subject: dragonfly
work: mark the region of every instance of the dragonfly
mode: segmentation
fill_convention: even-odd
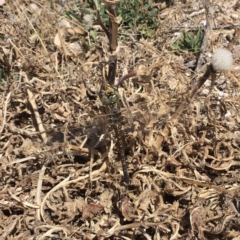
[[[114,130],[115,134],[117,150],[118,157],[121,161],[123,172],[124,178],[123,178],[126,183],[129,183],[129,177],[126,160],[124,145],[125,145],[125,134],[123,130],[123,122],[121,112],[120,110],[119,95],[117,87],[113,87],[109,85],[108,85],[106,89],[107,90],[102,90],[100,96],[102,103],[105,105],[111,129]]]
[[[96,118],[91,118],[88,126],[75,124],[71,123],[71,126],[57,126],[51,127],[50,126],[51,130],[46,130],[48,137],[48,144],[53,150],[55,145],[57,149],[59,145],[60,146],[65,146],[69,149],[75,154],[73,155],[78,155],[77,152],[80,151],[80,156],[85,156],[91,152],[87,150],[89,146],[92,149],[96,149],[109,143],[106,131],[107,128],[114,132],[113,137],[115,141],[115,151],[117,155],[117,160],[121,161],[122,168],[123,172],[123,178],[124,182],[129,183],[130,178],[129,177],[126,160],[125,151],[125,146],[126,144],[125,139],[126,131],[129,130],[125,123],[126,121],[122,114],[122,111],[120,103],[120,98],[118,88],[113,86],[107,85],[105,90],[101,89],[99,93],[99,97],[102,103],[105,108],[105,114]],[[84,136],[88,137],[85,145],[79,144],[79,142],[84,142]],[[106,123],[103,119],[107,120],[107,125]],[[133,122],[129,120],[129,118],[127,122]],[[96,151],[96,155],[98,155],[98,151]],[[83,147],[76,147],[80,145]]]

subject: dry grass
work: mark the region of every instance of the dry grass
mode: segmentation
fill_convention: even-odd
[[[67,18],[62,12],[71,12],[74,1],[53,1],[39,0],[34,2],[9,0],[0,9],[0,70],[6,75],[1,79],[0,138],[0,216],[2,220],[0,226],[1,239],[128,239],[236,239],[240,237],[239,215],[240,137],[239,49],[239,27],[240,9],[237,1],[210,0],[210,12],[208,16],[200,0],[174,1],[173,5],[157,1],[159,27],[150,39],[135,40],[136,32],[120,27],[119,51],[116,78],[120,78],[129,72],[135,71],[138,75],[122,82],[119,87],[126,144],[125,151],[130,179],[129,186],[123,182],[122,171],[115,149],[118,143],[107,123],[108,117],[98,95],[103,81],[103,73],[109,60],[107,39],[103,31],[97,25],[98,39],[94,41],[82,23]],[[234,63],[230,71],[217,74],[213,87],[209,78],[202,86],[196,85],[211,61],[211,54],[220,46],[233,52]],[[190,52],[186,53],[173,51],[172,47],[182,32],[195,30],[204,22],[208,22],[209,29],[205,33],[201,57]],[[79,18],[83,17],[84,13],[79,12]]]

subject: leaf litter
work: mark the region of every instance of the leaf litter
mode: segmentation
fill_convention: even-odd
[[[239,5],[237,1],[174,1],[170,4],[154,2],[152,6],[158,8],[157,18],[158,26],[150,38],[135,39],[136,31],[132,28],[125,30],[123,25],[119,27],[119,46],[117,76],[120,83],[119,89],[126,144],[125,148],[130,184],[124,183],[122,170],[114,149],[118,143],[107,121],[108,117],[98,96],[102,85],[103,73],[111,56],[108,51],[108,40],[99,25],[92,23],[91,33],[86,29],[87,14],[96,13],[93,7],[88,12],[84,1],[79,1],[84,11],[78,12],[75,1],[2,1],[0,8],[0,86],[1,90],[0,147],[0,174],[2,180],[0,184],[1,219],[0,232],[1,239],[189,239],[239,239],[239,208],[240,194],[239,187],[240,167],[239,66]],[[213,53],[220,48],[228,49],[233,55],[233,65],[229,71],[215,73],[209,66]],[[181,48],[182,35],[189,36],[193,39],[200,27],[204,29],[201,51],[196,54],[196,49],[173,49],[176,45]],[[134,72],[138,73],[126,81],[123,76]],[[78,18],[68,18],[70,12],[77,13]],[[208,32],[206,22],[210,26]]]

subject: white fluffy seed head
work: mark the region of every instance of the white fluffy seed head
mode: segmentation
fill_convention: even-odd
[[[230,69],[232,65],[233,61],[232,54],[229,50],[221,48],[218,48],[214,54],[213,53],[212,60],[212,65],[215,71],[226,71]]]

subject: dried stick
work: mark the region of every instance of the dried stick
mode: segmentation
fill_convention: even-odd
[[[10,189],[7,191],[12,198],[23,205],[25,207],[34,208],[32,209],[37,209],[40,207],[37,205],[35,205],[30,202],[24,201],[19,197],[18,197],[12,193]]]
[[[200,49],[200,52],[198,57],[197,64],[195,69],[195,73],[198,73],[201,66],[202,66],[203,62],[203,58],[205,50],[207,47],[208,40],[211,32],[211,30],[208,24],[207,23],[205,30],[204,36],[202,41],[202,45]],[[191,83],[194,84],[195,82],[195,78],[194,78]]]
[[[32,92],[28,89],[27,90],[28,96],[28,100],[30,104],[32,109],[32,113],[35,118],[35,119],[37,123],[38,129],[40,132],[41,137],[44,143],[47,143],[47,136],[41,120],[36,104],[34,96]]]
[[[186,177],[177,176],[174,174],[167,172],[162,171],[154,167],[150,167],[152,168],[146,168],[142,170],[140,170],[136,173],[135,174],[143,172],[153,172],[162,177],[166,180],[173,179],[177,179],[188,183],[193,185],[198,186],[205,187],[210,189],[214,189],[217,191],[225,193],[231,193],[237,190],[238,188],[237,186],[232,189],[227,189],[223,187],[209,184],[202,181],[197,180],[188,178]]]
[[[238,85],[239,89],[240,87],[240,82],[230,71],[229,74],[234,80]]]
[[[108,13],[107,11],[109,18],[109,23],[110,41],[110,48],[111,52],[117,51],[116,50],[118,46],[117,38],[118,34],[118,28],[119,20],[116,15],[116,11],[115,7],[111,6],[108,6]]]
[[[40,170],[38,181],[36,193],[36,197],[35,202],[38,203],[36,204],[40,206],[41,204],[41,191],[43,179],[45,173],[46,167],[47,166],[43,165],[41,171]],[[40,209],[39,207],[36,211],[36,218],[39,222],[41,220]]]
[[[6,123],[7,108],[11,94],[11,92],[9,92],[6,98],[4,106],[4,110],[2,120],[2,126],[0,128],[0,134],[1,134],[3,130]]]
[[[109,41],[111,55],[110,58],[108,75],[107,78],[108,84],[113,85],[115,80],[116,74],[117,63],[118,45],[117,39],[118,33],[118,24],[120,23],[121,19],[121,17],[118,18],[116,14],[116,6],[118,4],[118,0],[116,3],[116,5],[111,5],[113,4],[108,4],[109,1],[105,1],[105,2],[108,6],[108,13],[107,11],[109,18],[109,37],[110,43]]]
[[[28,99],[29,105],[30,103],[32,115],[36,121],[37,125],[37,127],[40,132],[41,137],[44,143],[47,143],[47,137],[46,132],[44,128],[38,111],[34,96],[32,92],[28,89],[27,88]],[[26,74],[27,73],[22,73],[23,77],[24,75],[24,80],[25,82],[29,82],[28,78]]]
[[[102,21],[100,17],[100,12],[98,7],[97,12],[97,22],[101,27],[107,36],[110,43],[110,38],[109,33],[107,29],[103,23],[102,22]]]

